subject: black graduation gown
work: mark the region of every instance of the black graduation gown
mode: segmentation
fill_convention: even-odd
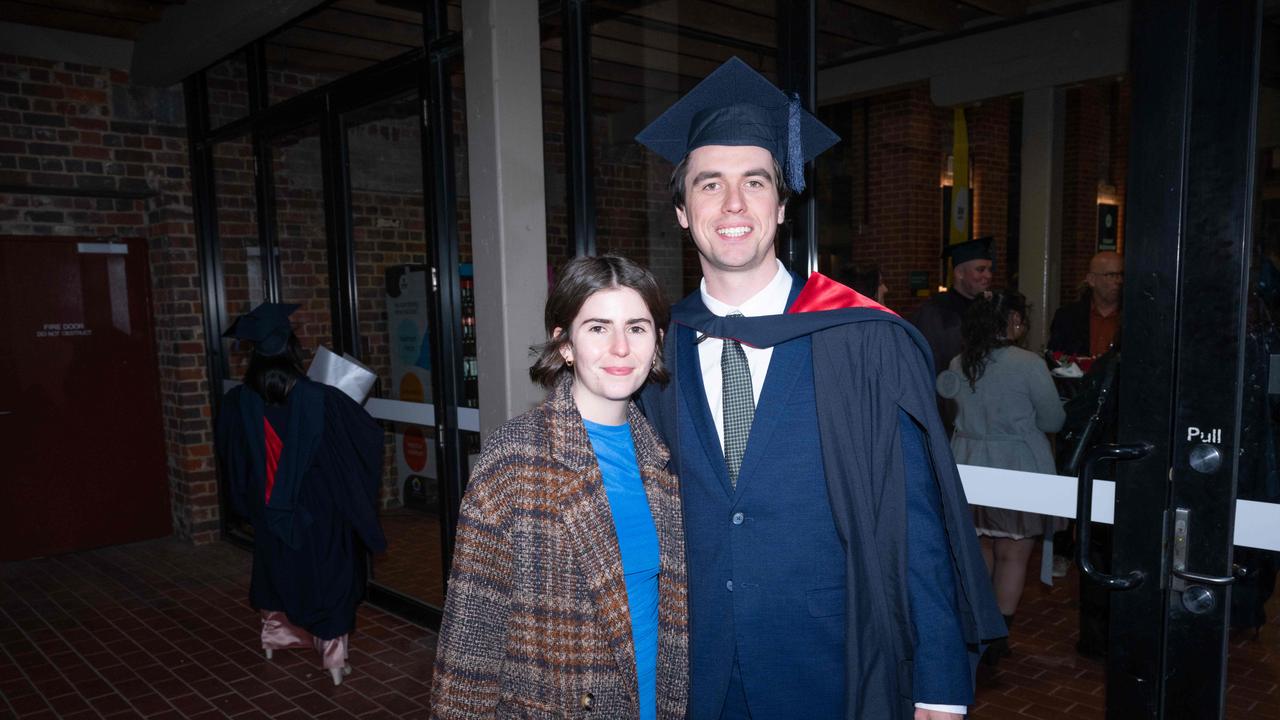
[[[292,623],[325,640],[349,633],[354,625],[356,607],[363,598],[366,583],[367,553],[383,551],[387,545],[376,514],[384,448],[383,430],[363,409],[340,390],[302,378],[294,385],[285,402],[289,419],[280,433],[282,448],[270,505],[265,502],[265,454],[262,398],[245,385],[234,388],[225,396],[217,424],[217,447],[231,499],[237,512],[251,520],[255,532],[250,602],[255,609],[283,611]]]
[[[846,685],[851,689],[846,718],[911,717],[913,632],[910,618],[907,573],[906,470],[901,453],[893,453],[899,431],[899,408],[911,416],[922,430],[941,499],[947,541],[951,550],[961,627],[974,669],[984,642],[1008,635],[991,587],[957,469],[935,404],[929,347],[917,329],[890,312],[866,307],[749,318],[718,318],[708,313],[679,321],[713,336],[735,338],[756,347],[770,347],[803,335],[811,335],[820,436],[832,513],[845,546],[848,591],[846,609]],[[667,438],[673,438],[676,392],[645,394],[646,412]]]

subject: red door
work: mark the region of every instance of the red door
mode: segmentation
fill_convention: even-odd
[[[151,328],[147,246],[141,239],[107,244],[90,238],[0,238],[0,560],[21,559],[169,535],[171,529],[154,335]]]

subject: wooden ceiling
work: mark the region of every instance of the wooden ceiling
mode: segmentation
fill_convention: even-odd
[[[158,21],[165,10],[171,5],[181,5],[185,0],[45,0],[38,2],[0,0],[0,20],[135,41],[142,26]]]
[[[683,92],[730,56],[737,55],[770,76],[775,72],[777,0],[595,0],[590,4],[593,98],[603,111],[643,102],[663,102],[666,96]],[[816,53],[820,68],[868,54],[972,31],[986,25],[1016,22],[1047,12],[1098,4],[1103,0],[1087,0],[1031,3],[1027,0],[817,0],[818,33]],[[332,76],[353,72],[422,45],[422,0],[336,0],[299,19],[270,37],[266,45],[268,61],[272,66]],[[143,24],[157,21],[166,8],[185,0],[0,0],[0,16],[9,21],[134,40]],[[561,85],[561,0],[541,0],[543,81],[552,89]],[[460,0],[450,0],[450,27],[460,29]]]

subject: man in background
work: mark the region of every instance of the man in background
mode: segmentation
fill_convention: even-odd
[[[1078,300],[1057,309],[1052,320],[1048,345],[1049,350],[1076,356],[1099,357],[1114,343],[1120,325],[1123,284],[1123,257],[1114,251],[1100,251],[1091,258],[1084,288]]]
[[[977,296],[990,289],[992,278],[993,257],[992,248],[994,237],[985,237],[948,247],[944,254],[951,259],[953,270],[953,282],[948,290],[932,297],[919,308],[912,321],[925,337],[933,353],[935,374],[944,371],[952,358],[959,354],[961,346],[960,326],[963,314]]]

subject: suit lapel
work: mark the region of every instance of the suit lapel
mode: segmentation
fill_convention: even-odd
[[[778,427],[782,415],[780,411],[789,401],[803,363],[811,358],[811,354],[807,352],[808,338],[802,338],[774,345],[766,376],[757,405],[736,488],[738,493],[743,492],[755,475]],[[793,306],[805,284],[794,275],[787,302],[787,308]]]
[[[732,496],[733,490],[729,478],[719,437],[707,403],[699,360],[699,351],[696,342],[696,332],[689,327],[677,326],[677,377],[680,399],[694,426],[698,442],[706,456],[709,466],[713,468],[726,495]]]
[[[754,478],[783,414],[780,410],[789,402],[803,364],[811,355],[805,351],[808,344],[807,338],[801,338],[774,346],[766,377],[756,409],[737,484],[737,490],[740,494]]]

